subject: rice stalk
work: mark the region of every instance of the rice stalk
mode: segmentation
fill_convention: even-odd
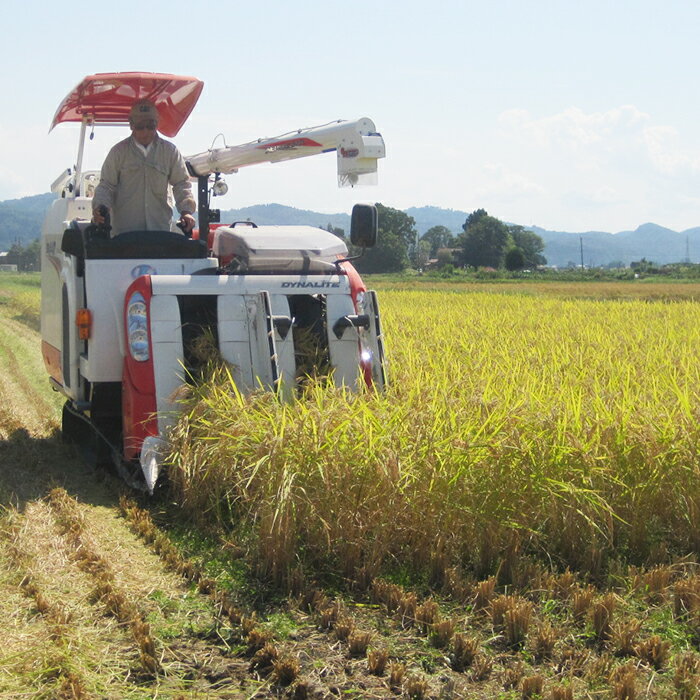
[[[392,383],[384,393],[351,393],[332,387],[322,378],[306,380],[303,393],[286,403],[270,392],[242,396],[225,365],[214,368],[208,382],[194,387],[173,435],[170,473],[174,496],[187,512],[205,522],[218,521],[232,536],[245,534],[261,574],[284,586],[301,562],[305,570],[332,571],[352,581],[389,573],[397,564],[442,587],[455,566],[485,579],[498,574],[502,583],[515,578],[522,556],[544,551],[565,568],[601,578],[613,553],[624,550],[635,562],[659,557],[659,552],[697,552],[700,508],[700,472],[695,446],[700,440],[700,371],[694,352],[700,340],[700,311],[693,303],[662,304],[637,301],[606,302],[490,293],[387,292],[383,304],[385,333],[391,339]],[[558,595],[568,597],[574,586],[569,580]]]

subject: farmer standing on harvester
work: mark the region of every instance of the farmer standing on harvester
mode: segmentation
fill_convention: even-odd
[[[103,164],[99,183],[93,199],[93,223],[100,225],[105,224],[107,212],[111,213],[112,236],[127,231],[170,230],[172,221],[172,198],[180,216],[178,225],[188,236],[196,223],[192,214],[197,209],[184,160],[176,146],[158,135],[159,114],[155,105],[147,100],[140,100],[133,105],[128,117],[132,135],[112,147]],[[172,197],[168,188],[172,187]]]

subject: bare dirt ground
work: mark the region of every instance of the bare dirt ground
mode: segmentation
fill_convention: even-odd
[[[530,598],[497,594],[491,582],[475,582],[460,592],[456,581],[435,597],[381,581],[354,595],[302,587],[295,595],[275,599],[254,590],[256,582],[223,575],[230,543],[221,543],[217,569],[209,567],[204,553],[190,551],[171,533],[177,514],[172,505],[141,499],[108,474],[91,469],[74,449],[63,445],[58,431],[61,399],[49,389],[40,355],[36,311],[14,303],[0,282],[0,698],[397,698],[545,698],[549,700],[665,698],[698,699],[700,684],[700,614],[700,576],[692,566],[639,577],[642,586],[623,585],[618,591],[595,591],[564,576],[549,580],[557,594],[530,590]],[[239,555],[232,546],[230,569]]]

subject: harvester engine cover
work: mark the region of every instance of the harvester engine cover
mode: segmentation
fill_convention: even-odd
[[[230,260],[239,271],[252,273],[299,274],[331,274],[336,272],[335,264],[338,259],[346,256],[348,251],[344,241],[333,234],[320,229],[308,226],[261,226],[237,225],[233,227],[218,227],[214,235],[213,252],[220,260]]]

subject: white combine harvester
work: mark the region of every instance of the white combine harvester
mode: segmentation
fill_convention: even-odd
[[[204,84],[195,78],[151,73],[116,73],[87,76],[61,103],[52,123],[79,122],[81,126],[77,165],[63,173],[51,186],[56,196],[42,228],[42,353],[53,387],[64,394],[63,432],[66,439],[92,444],[97,461],[110,461],[130,484],[153,492],[166,451],[167,435],[180,410],[176,399],[179,389],[197,374],[199,359],[195,349],[203,334],[215,343],[221,358],[230,364],[237,387],[245,393],[262,387],[291,397],[302,374],[300,343],[312,338],[336,385],[357,388],[363,383],[381,389],[385,383],[382,338],[376,294],[367,290],[348,258],[345,242],[325,230],[308,226],[258,226],[249,222],[217,226],[218,212],[210,207],[210,197],[226,190],[222,175],[251,164],[281,161],[336,150],[339,185],[353,185],[373,178],[385,143],[369,118],[300,130],[281,137],[216,149],[186,158],[190,174],[197,180],[199,228],[191,239],[172,231],[132,231],[111,237],[108,228],[91,225],[92,198],[100,173],[81,169],[86,135],[94,126],[128,124],[129,107],[138,99],[151,99],[160,110],[159,132],[174,137],[196,104]],[[373,205],[356,205],[352,214],[351,243],[363,249],[376,241],[377,215]]]

